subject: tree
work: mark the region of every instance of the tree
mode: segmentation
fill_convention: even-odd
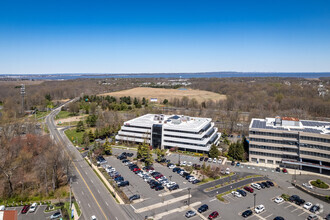
[[[108,155],[112,155],[112,147],[108,140],[108,138],[106,138],[106,141],[104,145],[105,154]]]
[[[168,100],[166,99],[164,99],[163,102],[163,104],[166,104],[164,105],[168,104]]]
[[[243,143],[240,141],[238,141],[235,143],[230,144],[228,152],[228,156],[232,157],[235,160],[243,160],[244,156],[244,150]]]
[[[89,136],[87,132],[84,132],[83,137],[83,145],[84,143],[87,147],[90,143],[90,141]]]
[[[165,151],[157,148],[156,150],[157,160],[158,162],[162,160],[162,159],[165,155]]]
[[[214,158],[218,158],[218,157],[220,153],[216,145],[212,144],[212,145],[209,152],[209,157]]]
[[[95,139],[94,135],[91,129],[88,134],[90,142],[93,142]]]
[[[139,144],[137,151],[137,159],[141,159],[142,157],[142,144]]]
[[[146,100],[144,96],[142,99],[142,105],[146,105],[147,101],[146,103]]]
[[[78,103],[73,103],[75,102],[71,103],[70,103],[68,107],[69,112],[73,115],[77,115],[79,112],[79,107]]]
[[[76,132],[81,132],[85,130],[83,121],[80,120],[77,124],[76,128]]]
[[[135,96],[133,103],[135,107],[136,106],[140,103],[139,102]]]
[[[51,95],[49,93],[45,95],[45,99],[49,101],[49,103],[52,99],[51,100]]]
[[[97,104],[93,102],[92,104],[91,102],[90,109],[90,114],[94,115],[96,112],[96,110]]]
[[[98,117],[97,115],[89,115],[86,120],[86,124],[90,127],[95,127],[96,125],[96,124]]]

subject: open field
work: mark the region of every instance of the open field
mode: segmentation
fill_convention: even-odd
[[[159,103],[160,102],[161,102],[165,99],[172,100],[170,99],[178,98],[180,99],[185,96],[191,99],[195,98],[199,103],[209,100],[215,101],[224,100],[225,100],[227,96],[216,93],[202,90],[195,90],[191,89],[183,90],[175,89],[153,88],[142,87],[138,87],[136,88],[120,91],[108,93],[99,94],[99,96],[107,96],[107,95],[116,97],[120,97],[127,96],[136,97],[141,99],[144,97],[149,100],[152,98],[157,98]]]

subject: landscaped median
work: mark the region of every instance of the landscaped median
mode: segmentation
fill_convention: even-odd
[[[220,184],[216,185],[212,187],[210,187],[204,190],[206,192],[212,191],[213,190],[219,188],[235,183],[243,180],[253,178],[260,177],[263,175],[251,175],[243,177],[242,177],[238,179],[233,180]]]
[[[91,162],[88,158],[85,158],[86,160],[89,164],[100,179],[103,183],[113,196],[118,203],[121,204],[125,204],[123,200],[122,200],[120,196],[119,197],[116,191],[109,182],[104,176],[102,172],[99,169],[99,168],[92,163]]]

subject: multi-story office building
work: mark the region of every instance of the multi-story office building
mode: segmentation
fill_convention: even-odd
[[[275,117],[277,118],[256,119],[252,119],[249,128],[249,161],[261,163],[276,164],[297,169],[307,170],[326,174],[330,174],[330,122],[320,121],[300,120],[296,118],[288,117]]]
[[[202,118],[186,116],[147,114],[142,116],[125,122],[121,129],[116,137],[116,141],[126,141],[140,143],[146,142],[155,148],[167,149],[172,148],[177,148],[180,150],[184,150],[198,152],[208,152],[212,144],[218,144],[220,136],[220,134],[210,118]]]

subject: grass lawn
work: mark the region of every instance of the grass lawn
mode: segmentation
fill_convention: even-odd
[[[61,111],[56,115],[55,120],[66,118],[73,116],[70,112],[66,111]]]
[[[76,131],[75,127],[74,129],[69,129],[65,131],[65,133],[69,139],[73,144],[76,144],[76,141],[78,141],[78,144],[81,145],[83,140],[83,136],[84,132],[76,132]]]

